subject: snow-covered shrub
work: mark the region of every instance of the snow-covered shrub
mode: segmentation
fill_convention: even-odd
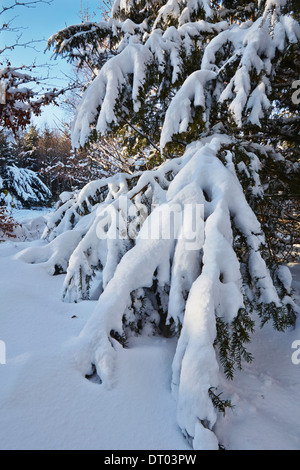
[[[16,238],[21,229],[21,225],[11,217],[6,207],[0,207],[0,241],[4,241],[11,238]]]
[[[34,211],[29,211],[32,213],[27,215],[29,216],[21,221],[17,220],[15,210],[11,210],[4,206],[0,206],[0,241],[5,241],[11,239],[17,242],[24,241],[29,241],[36,240],[40,239],[45,228],[47,224],[47,218],[44,216],[35,216]]]

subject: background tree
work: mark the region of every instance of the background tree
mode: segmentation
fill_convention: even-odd
[[[33,47],[36,41],[32,41],[23,43],[21,34],[19,34],[15,42],[11,44],[4,44],[0,50],[0,92],[1,96],[0,113],[0,126],[10,129],[16,134],[20,128],[24,128],[30,124],[33,115],[37,116],[41,114],[42,107],[51,103],[57,104],[56,100],[65,90],[55,88],[47,87],[40,85],[45,81],[45,77],[35,72],[40,68],[34,64],[30,64],[19,67],[14,67],[6,56],[8,52],[17,47]],[[14,18],[9,18],[9,13],[21,7],[26,8],[34,8],[41,3],[51,4],[51,0],[26,0],[20,3],[16,0],[11,0],[7,6],[3,6],[0,10],[0,16],[3,22],[0,28],[0,34],[8,31],[18,33],[18,28],[14,27],[13,22]]]
[[[0,129],[0,172],[6,164],[11,164],[14,160],[14,155],[13,142],[10,135],[9,134],[5,129]]]
[[[18,152],[19,158],[19,165],[26,168],[30,169],[34,171],[39,171],[39,166],[38,143],[40,135],[36,125],[31,124],[22,134],[19,131],[17,138],[19,146]]]

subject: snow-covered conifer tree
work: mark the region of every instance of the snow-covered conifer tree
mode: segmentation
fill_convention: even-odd
[[[9,208],[13,207],[20,208],[25,208],[45,206],[49,205],[52,197],[51,193],[47,186],[43,183],[36,173],[31,170],[23,168],[19,168],[13,164],[0,167],[0,206],[6,206]]]
[[[299,309],[293,301],[289,269],[282,263],[284,245],[275,245],[269,231],[277,229],[272,221],[269,200],[284,193],[299,167],[284,150],[284,136],[279,136],[273,146],[264,131],[270,125],[278,107],[274,97],[278,61],[283,61],[290,48],[299,43],[300,31],[296,2],[281,0],[254,1],[244,6],[244,2],[197,0],[179,1],[115,0],[110,18],[106,21],[84,23],[66,28],[49,39],[49,46],[54,46],[55,52],[72,60],[97,58],[94,63],[96,77],[84,93],[74,120],[72,133],[73,145],[78,148],[106,134],[117,133],[122,136],[125,150],[134,153],[140,145],[149,157],[149,169],[131,175],[123,173],[90,183],[79,192],[68,196],[49,220],[44,236],[50,243],[41,249],[41,261],[47,264],[51,273],[66,272],[63,297],[67,301],[98,299],[95,310],[82,332],[77,345],[82,373],[88,375],[96,371],[104,385],[113,386],[117,350],[115,341],[123,342],[132,331],[139,332],[146,328],[161,334],[179,336],[172,371],[172,388],[178,404],[178,424],[195,449],[218,449],[218,439],[214,432],[217,415],[218,395],[213,392],[219,386],[220,373],[232,380],[234,371],[253,358],[246,348],[254,328],[269,322],[282,331],[294,324]],[[37,252],[29,248],[21,256],[29,262],[38,262]],[[196,230],[190,225],[196,207]],[[160,159],[163,163],[151,169],[150,165]]]
[[[0,130],[0,206],[7,206],[7,208],[15,207],[19,208],[24,207],[39,206],[48,205],[52,197],[51,193],[47,186],[42,182],[37,173],[28,169],[18,167],[19,155],[16,155],[15,147],[16,143],[11,132],[6,130]]]

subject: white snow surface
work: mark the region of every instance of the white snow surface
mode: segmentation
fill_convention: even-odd
[[[84,301],[77,304],[62,303],[60,295],[65,275],[50,277],[44,264],[26,264],[17,254],[28,247],[37,248],[47,243],[39,239],[29,242],[7,242],[0,244],[0,340],[6,343],[6,364],[0,364],[0,449],[51,449],[154,450],[191,450],[188,441],[184,439],[176,421],[177,403],[171,391],[172,364],[176,348],[176,340],[144,335],[130,340],[127,350],[116,344],[118,351],[114,386],[110,391],[102,385],[86,379],[81,373],[74,346],[80,333],[95,308],[95,301]],[[299,321],[294,329],[281,334],[268,325],[255,332],[250,349],[256,360],[236,374],[234,381],[222,381],[219,388],[223,393],[222,398],[231,399],[234,408],[218,416],[213,430],[220,443],[228,449],[300,449],[300,410],[298,405],[300,397],[300,365],[292,364],[293,342],[300,339]],[[203,447],[216,446],[215,436],[200,425],[195,437]],[[300,293],[300,264],[293,264],[291,268],[294,288]]]
[[[16,259],[16,254],[29,243],[6,242],[0,245],[0,296],[1,300],[0,315],[0,338],[6,345],[6,364],[0,366],[0,449],[109,449],[113,450],[132,449],[175,449],[190,450],[176,423],[176,405],[170,392],[171,364],[176,344],[173,340],[149,337],[133,338],[128,349],[119,349],[118,380],[114,390],[108,391],[102,386],[86,379],[78,370],[73,353],[72,342],[78,335],[94,307],[94,302],[82,302],[75,305],[61,302],[60,295],[64,276],[50,277],[44,267],[26,264]],[[35,241],[29,245],[37,247],[45,242]]]

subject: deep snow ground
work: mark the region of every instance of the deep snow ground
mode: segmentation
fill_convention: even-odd
[[[284,333],[275,331],[271,325],[267,325],[262,329],[258,329],[254,335],[250,349],[255,359],[250,365],[246,364],[241,372],[236,373],[233,383],[225,382],[224,387],[235,405],[233,411],[229,411],[224,419],[217,420],[217,435],[225,447],[229,449],[300,450],[300,364],[294,364],[291,356],[299,351],[296,357],[300,360],[300,349],[291,348],[294,341],[300,341],[300,317],[295,328]],[[294,286],[300,293],[300,264],[294,264],[291,268],[294,281]]]
[[[131,340],[128,349],[119,348],[117,367],[117,382],[114,388],[108,391],[98,384],[88,380],[79,373],[73,343],[93,310],[95,302],[82,302],[78,304],[65,304],[60,298],[64,275],[50,277],[43,266],[25,264],[15,256],[30,244],[41,245],[43,241],[36,240],[31,242],[7,242],[0,244],[0,339],[6,343],[6,364],[0,365],[0,449],[94,449],[117,450],[191,450],[176,424],[176,405],[170,391],[171,367],[176,341],[145,336]],[[284,333],[278,333],[269,325],[254,334],[251,350],[255,358],[254,362],[237,373],[234,382],[224,381],[219,385],[224,397],[231,399],[234,408],[218,419],[216,430],[220,443],[228,449],[300,449],[300,366],[292,363],[292,342],[300,339],[300,320],[295,329]],[[295,287],[300,290],[300,265],[296,264],[292,267]]]
[[[163,449],[189,449],[176,424],[176,407],[169,390],[171,364],[175,342],[157,338],[134,339],[129,349],[120,348],[118,366],[118,383],[114,390],[108,391],[101,386],[86,379],[79,374],[69,343],[78,335],[94,306],[92,302],[83,302],[75,305],[62,303],[60,298],[63,276],[50,277],[42,267],[26,264],[14,259],[14,255],[27,244],[7,243],[0,245],[0,339],[6,343],[6,364],[0,366],[0,449],[7,449]]]

